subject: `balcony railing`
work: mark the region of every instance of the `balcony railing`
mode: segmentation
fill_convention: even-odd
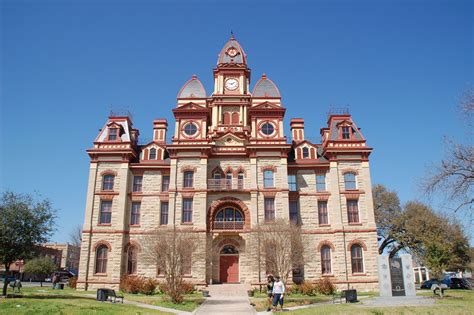
[[[244,180],[242,179],[209,179],[208,182],[208,189],[213,190],[243,190],[244,188]]]
[[[211,224],[213,224],[213,229],[216,230],[242,230],[244,226],[244,222],[242,221],[215,221]]]

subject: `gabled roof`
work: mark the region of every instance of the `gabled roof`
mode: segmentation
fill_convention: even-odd
[[[206,96],[206,92],[203,85],[196,75],[193,75],[192,78],[185,83],[179,92],[177,96],[178,99],[189,98],[205,98]]]
[[[280,93],[278,89],[272,80],[268,79],[265,74],[263,74],[261,79],[257,82],[254,88],[252,95],[256,98],[260,97],[264,98],[269,97],[275,97],[279,98],[281,97]]]
[[[235,64],[245,64],[247,63],[246,59],[246,55],[243,49],[239,43],[238,43],[233,34],[229,40],[224,46],[221,51],[218,57],[217,65],[234,63]]]

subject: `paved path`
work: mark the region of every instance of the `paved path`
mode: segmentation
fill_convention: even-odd
[[[378,297],[367,299],[362,302],[363,306],[372,307],[384,307],[405,306],[427,306],[432,305],[436,302],[433,298],[421,296],[401,296],[399,297]]]
[[[195,314],[200,315],[234,314],[238,315],[245,314],[256,314],[255,310],[251,305],[247,293],[247,287],[242,284],[221,284],[217,285],[212,285],[208,286],[210,297],[206,299],[204,303],[196,310]]]

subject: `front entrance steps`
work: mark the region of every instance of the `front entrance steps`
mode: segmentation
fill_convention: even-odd
[[[218,284],[214,285],[210,285],[206,288],[209,292],[210,297],[198,308],[195,314],[202,315],[233,314],[239,315],[242,314],[256,314],[256,312],[250,304],[247,292],[250,288],[248,285],[240,284]]]

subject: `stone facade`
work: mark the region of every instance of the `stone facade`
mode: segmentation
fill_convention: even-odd
[[[177,99],[177,107],[173,109],[175,130],[171,142],[166,143],[167,121],[154,120],[153,141],[141,145],[129,116],[111,115],[88,152],[91,159],[81,254],[78,289],[93,289],[104,286],[118,288],[121,276],[128,273],[159,278],[156,265],[147,250],[148,238],[158,229],[173,227],[195,233],[199,239],[198,252],[207,253],[206,248],[218,248],[219,254],[194,260],[187,280],[199,284],[234,281],[255,285],[264,280],[266,275],[265,264],[257,259],[255,229],[256,225],[281,218],[300,223],[305,249],[305,264],[301,271],[306,282],[328,277],[341,288],[353,287],[363,291],[378,287],[376,230],[371,194],[371,183],[368,157],[371,151],[361,132],[348,113],[331,114],[326,128],[321,128],[321,143],[313,143],[305,139],[304,119],[291,119],[291,141],[285,137],[283,120],[285,111],[278,88],[264,74],[250,93],[250,71],[245,53],[237,41],[232,37],[222,49],[214,73],[214,89],[211,97],[207,95],[200,81],[194,75],[180,90]],[[223,256],[232,256],[230,265],[223,265]],[[323,263],[323,249],[326,255]]]

